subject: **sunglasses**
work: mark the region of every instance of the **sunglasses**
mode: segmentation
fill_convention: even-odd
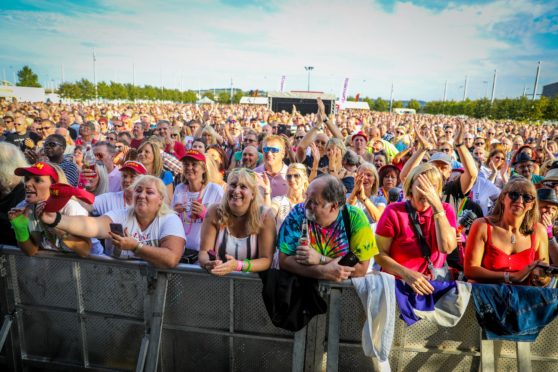
[[[49,126],[45,127],[37,127],[37,131],[42,131],[51,129],[51,127]]]
[[[301,140],[305,137],[303,136],[298,136],[294,138],[297,140]]]
[[[116,138],[112,137],[107,137],[107,140],[110,141],[116,141]]]
[[[514,191],[512,191],[507,193],[508,196],[512,202],[515,202],[521,197],[524,203],[528,204],[534,202],[536,198],[536,197],[530,194],[526,193],[521,193]]]
[[[398,135],[403,135],[406,133],[402,132],[397,132]]]
[[[556,188],[554,187],[558,186],[558,182],[545,182],[544,181],[543,186],[550,188]]]
[[[122,124],[118,125],[114,125],[114,127],[119,128],[124,127],[124,125]],[[162,128],[161,128],[159,129],[164,129]]]
[[[255,139],[245,139],[244,142],[249,143],[255,143],[258,141]]]
[[[43,147],[50,147],[48,148],[52,147],[61,146],[61,144],[54,142],[47,142],[43,144]]]
[[[13,123],[14,121],[10,119],[5,119],[4,122],[7,123]]]
[[[269,153],[270,152],[275,154],[280,152],[281,150],[280,148],[276,147],[267,146],[263,148],[263,152],[265,153]]]
[[[320,145],[324,145],[328,142],[324,141],[321,141],[318,140],[314,141],[315,143]]]
[[[298,179],[301,177],[300,174],[287,174],[286,177],[287,180],[289,180],[293,178]]]
[[[174,138],[178,138],[180,136],[178,134],[174,133],[170,135],[172,136],[170,137]]]

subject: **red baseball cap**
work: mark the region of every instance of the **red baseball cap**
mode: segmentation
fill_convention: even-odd
[[[204,154],[199,151],[195,150],[187,150],[185,154],[180,160],[182,161],[186,159],[187,158],[193,159],[199,161],[205,162],[206,160],[206,158]]]
[[[79,199],[89,204],[93,204],[95,197],[94,195],[83,189],[77,188],[67,184],[56,183],[50,186],[50,196],[47,200],[44,209],[45,212],[56,212],[63,208],[67,203],[72,196],[74,196]]]
[[[56,171],[52,166],[47,163],[43,162],[37,162],[31,166],[23,168],[24,167],[16,168],[14,174],[18,176],[24,176],[28,174],[36,175],[41,176],[49,176],[53,178],[55,182],[58,182],[58,175]]]
[[[131,160],[125,162],[120,169],[120,171],[127,169],[131,170],[138,174],[144,175],[148,173],[145,167],[142,163],[135,161],[131,161]]]
[[[356,137],[360,137],[359,136],[364,138],[366,142],[367,140],[368,142],[368,139],[364,132],[360,131],[358,132],[352,136],[351,141],[353,141]]]

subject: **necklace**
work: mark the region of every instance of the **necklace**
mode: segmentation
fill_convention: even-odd
[[[512,233],[511,240],[511,244],[515,244],[516,242],[515,234]]]

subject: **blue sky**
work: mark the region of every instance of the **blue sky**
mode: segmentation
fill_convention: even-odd
[[[38,73],[42,84],[60,84],[63,69],[65,81],[74,81],[83,77],[93,80],[92,49],[96,50],[97,81],[131,82],[134,75],[136,84],[163,85],[168,88],[205,89],[231,85],[244,89],[276,90],[284,74],[287,90],[306,90],[308,76],[303,66],[314,66],[310,79],[311,89],[340,95],[344,78],[349,78],[348,94],[389,98],[392,81],[395,99],[442,99],[446,79],[449,99],[462,99],[465,76],[468,76],[468,98],[479,98],[490,92],[493,70],[498,69],[497,98],[520,96],[525,88],[532,93],[537,61],[542,60],[540,92],[542,85],[558,81],[558,2],[534,0],[472,1],[408,0],[397,1],[381,0],[265,0],[175,0],[142,2],[131,0],[40,1],[0,0],[0,79],[13,80],[14,73],[26,64]]]

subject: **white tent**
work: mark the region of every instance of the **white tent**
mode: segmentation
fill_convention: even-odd
[[[45,102],[45,89],[43,88],[23,87],[2,85],[0,88],[0,97],[4,97],[8,99],[14,98],[21,102]]]
[[[339,101],[336,101],[336,104],[339,109],[355,109],[366,110],[370,110],[370,108],[368,102],[362,101],[357,102],[355,101],[347,101],[343,102]]]
[[[268,98],[266,97],[242,97],[240,101],[240,104],[244,104],[263,105],[268,105]]]
[[[196,100],[196,104],[214,104],[215,102],[206,96],[204,96],[204,97],[197,101]]]

